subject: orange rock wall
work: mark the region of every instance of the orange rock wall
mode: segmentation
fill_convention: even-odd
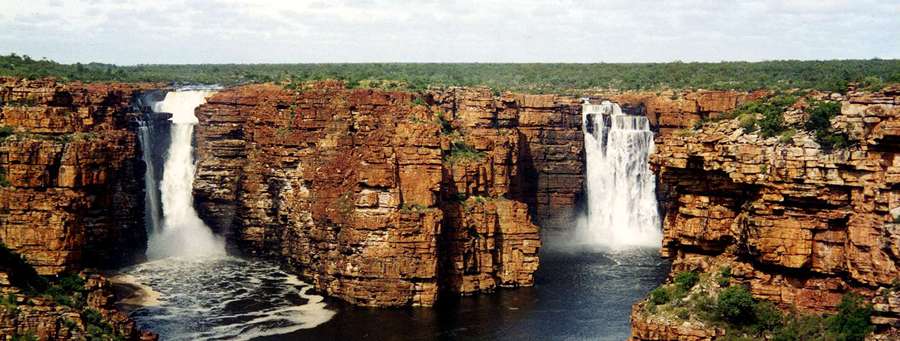
[[[0,188],[0,243],[20,254],[42,274],[50,274],[125,261],[132,255],[143,254],[146,238],[143,222],[143,168],[136,136],[130,127],[134,117],[129,114],[132,95],[146,85],[58,83],[51,80],[32,81],[0,78],[0,126],[12,129],[12,134],[0,140],[0,168],[7,183]]]
[[[432,305],[441,290],[469,293],[505,286],[530,285],[537,265],[538,231],[527,214],[527,205],[505,198],[516,173],[518,134],[512,129],[476,128],[454,138],[462,139],[486,155],[483,163],[453,166],[445,162],[451,143],[429,107],[413,104],[414,95],[409,93],[342,89],[339,84],[326,83],[299,92],[268,85],[244,86],[220,92],[198,109],[198,169],[195,184],[196,200],[203,218],[246,252],[285,260],[324,292],[358,305],[379,306]],[[445,219],[450,187],[455,196],[488,196],[491,203],[476,203],[483,215],[465,222]],[[473,268],[468,258],[448,253],[447,246],[467,242],[467,254],[476,256],[480,265]],[[477,272],[464,280],[441,281],[443,272],[462,275]],[[459,232],[474,226],[484,234],[470,235]],[[463,270],[456,271],[457,264],[444,266],[443,262],[456,262]]]
[[[701,129],[671,134],[660,139],[652,162],[658,170],[661,189],[667,199],[665,204],[663,255],[674,258],[673,272],[688,270],[717,271],[708,264],[730,262],[734,279],[748,286],[757,298],[773,301],[784,308],[795,307],[801,311],[822,312],[834,311],[844,293],[853,291],[884,303],[876,309],[874,318],[880,330],[900,321],[900,315],[880,293],[900,278],[900,234],[897,222],[900,215],[900,112],[900,88],[892,87],[878,93],[852,92],[842,97],[835,95],[842,103],[841,114],[832,121],[834,129],[847,133],[857,145],[842,150],[828,151],[820,149],[808,133],[800,131],[787,144],[776,137],[765,139],[754,134],[741,134],[736,119],[708,124]],[[785,115],[788,123],[802,114],[807,101],[801,101]],[[813,93],[810,97],[822,99],[826,95]],[[637,337],[642,340],[667,339]]]

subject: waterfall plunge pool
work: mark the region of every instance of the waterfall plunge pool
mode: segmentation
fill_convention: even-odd
[[[614,251],[574,246],[550,247],[541,252],[541,265],[535,276],[535,287],[499,290],[494,293],[459,298],[445,297],[434,307],[379,309],[357,307],[315,294],[311,287],[267,262],[229,258],[193,261],[161,260],[143,264],[121,271],[159,293],[157,306],[133,307],[130,314],[139,324],[161,334],[162,340],[229,339],[281,340],[422,340],[445,339],[530,340],[625,340],[630,333],[630,307],[664,280],[669,270],[669,262],[660,258],[656,248],[636,248]]]
[[[199,89],[185,89],[168,93],[163,101],[154,103],[154,112],[172,112],[169,141],[156,141],[151,125],[141,125],[141,143],[149,165],[158,143],[169,143],[161,178],[153,167],[147,167],[147,192],[150,241],[147,254],[152,261],[120,270],[118,287],[135,294],[120,302],[141,327],[158,332],[163,340],[333,340],[354,339],[391,340],[475,339],[506,340],[623,340],[629,336],[631,306],[667,277],[669,264],[658,257],[658,249],[630,245],[660,245],[652,177],[645,161],[653,142],[645,118],[623,116],[617,105],[607,102],[599,106],[586,103],[585,120],[588,174],[588,215],[576,230],[582,235],[577,239],[592,242],[595,246],[551,245],[541,252],[541,265],[535,276],[535,286],[468,297],[443,297],[434,308],[376,309],[356,307],[317,295],[310,286],[272,263],[224,256],[224,242],[204,225],[193,208],[192,195],[194,164],[191,140],[196,119],[194,111],[212,92]],[[610,192],[611,184],[623,185]],[[595,245],[610,245],[605,251]]]

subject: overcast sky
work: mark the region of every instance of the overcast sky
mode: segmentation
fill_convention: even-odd
[[[93,1],[39,0],[0,0],[0,54],[16,53],[68,63],[93,61],[123,64],[158,63],[349,62],[612,62],[758,60],[791,59],[900,58],[900,0],[704,0],[652,1],[648,0],[564,1],[512,0],[408,1],[380,0],[274,1],[228,0],[179,1],[147,0],[97,0]]]

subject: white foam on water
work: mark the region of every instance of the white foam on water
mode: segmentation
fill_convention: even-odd
[[[227,256],[216,258],[192,259],[173,257],[144,263],[122,271],[141,285],[149,286],[161,294],[157,306],[141,307],[130,314],[142,326],[159,333],[163,340],[248,340],[258,337],[287,334],[298,330],[312,328],[328,321],[336,314],[327,308],[323,296],[308,293],[312,286],[281,270],[273,264],[263,261],[247,260]]]

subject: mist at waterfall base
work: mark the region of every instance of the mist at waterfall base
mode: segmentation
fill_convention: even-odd
[[[225,255],[225,247],[223,239],[214,235],[198,216],[193,206],[193,182],[195,167],[193,157],[193,130],[198,121],[194,113],[196,107],[205,102],[207,97],[213,93],[209,90],[187,90],[168,92],[165,99],[154,104],[153,111],[171,113],[170,142],[165,161],[161,186],[161,205],[163,217],[161,226],[154,226],[154,230],[150,233],[147,255],[151,260],[175,256],[194,258],[199,257]]]
[[[193,157],[193,130],[198,121],[194,112],[214,91],[193,88],[167,92],[163,100],[147,102],[154,113],[168,113],[172,115],[166,127],[154,127],[158,120],[148,118],[139,124],[139,137],[146,166],[146,224],[149,235],[147,252],[148,262],[120,270],[113,280],[137,298],[124,300],[122,304],[141,327],[157,332],[162,340],[243,340],[270,335],[278,335],[316,326],[331,318],[335,312],[325,308],[322,296],[310,293],[311,286],[284,272],[277,265],[263,261],[242,259],[226,255],[224,239],[214,234],[199,217],[194,208],[192,195],[195,164]],[[163,159],[161,170],[156,166]]]

